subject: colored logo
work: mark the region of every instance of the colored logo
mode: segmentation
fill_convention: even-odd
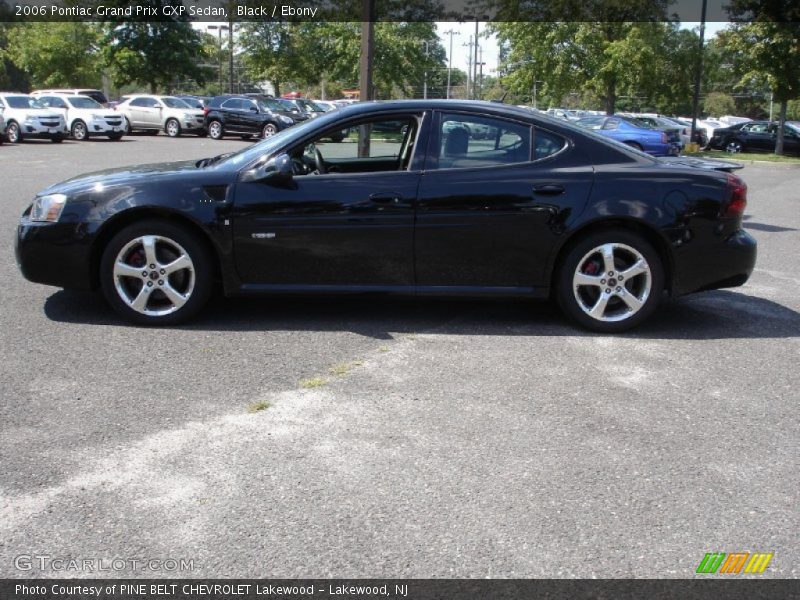
[[[753,573],[763,573],[773,557],[773,553],[749,553],[745,552],[735,553],[706,553],[703,559],[697,568],[696,573],[711,574],[717,573],[726,574]]]

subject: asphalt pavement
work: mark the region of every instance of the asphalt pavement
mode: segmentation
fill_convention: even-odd
[[[160,136],[59,144],[35,141],[0,147],[0,231],[2,235],[0,303],[0,577],[97,576],[97,571],[53,568],[52,558],[129,561],[101,576],[284,577],[691,577],[706,552],[772,552],[775,556],[762,577],[798,577],[798,407],[800,376],[800,168],[750,165],[740,172],[750,187],[746,227],[759,241],[758,269],[746,286],[672,300],[642,328],[621,336],[596,335],[573,328],[551,305],[521,302],[216,300],[197,322],[178,328],[140,328],[121,323],[99,296],[27,283],[16,269],[12,247],[16,220],[39,188],[83,172],[127,164],[204,157],[247,146],[248,142]],[[166,560],[185,560],[183,571]]]

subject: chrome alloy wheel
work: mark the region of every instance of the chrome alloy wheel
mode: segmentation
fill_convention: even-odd
[[[113,266],[114,285],[118,295],[124,303],[137,312],[146,316],[161,316],[171,314],[184,306],[191,296],[195,285],[195,268],[189,254],[175,241],[166,237],[154,235],[145,235],[129,241],[118,253]]]
[[[626,320],[638,312],[645,304],[652,291],[652,276],[651,271],[643,255],[631,246],[619,243],[606,243],[591,250],[578,262],[578,266],[573,276],[573,289],[575,298],[582,311],[594,319],[604,322],[617,322]]]

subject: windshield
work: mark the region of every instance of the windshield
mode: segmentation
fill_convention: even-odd
[[[88,97],[80,96],[68,97],[69,102],[74,108],[85,109],[99,109],[103,107],[100,104],[94,100]]]
[[[20,96],[6,96],[6,102],[10,108],[21,109],[27,109],[29,108],[42,109],[46,107],[36,99],[28,96],[18,95]]]
[[[303,137],[309,132],[319,128],[323,128],[340,119],[340,114],[327,113],[317,118],[311,119],[283,130],[276,134],[252,146],[247,147],[220,160],[217,165],[226,165],[243,166],[260,158],[271,156],[277,149]]]
[[[287,100],[281,99],[275,99],[275,101],[279,103],[281,106],[283,110],[295,111],[296,113],[299,109],[291,102]]]
[[[161,100],[168,108],[177,108],[181,109],[192,108],[186,102],[178,98],[172,97],[162,97]]]

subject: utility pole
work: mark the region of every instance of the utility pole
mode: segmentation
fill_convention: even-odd
[[[475,46],[475,52],[474,54],[475,58],[473,67],[474,71],[473,78],[473,99],[477,99],[477,86],[478,64],[477,56],[478,58],[479,22],[478,18],[476,15],[475,26],[475,36],[474,40]]]
[[[233,32],[233,24],[232,20],[229,20],[228,27],[229,58],[230,89],[229,90],[232,95],[234,92],[234,70],[233,66],[234,60]]]
[[[361,48],[360,65],[360,88],[359,101],[368,101],[373,99],[373,88],[372,75],[374,44],[374,30],[375,0],[362,0]],[[359,127],[358,156],[365,158],[370,156],[370,125]]]
[[[468,62],[467,81],[466,98],[469,99],[472,94],[472,88],[474,85],[474,81],[472,76],[473,68],[473,39],[471,35],[468,43],[461,44],[464,47],[468,47]]]
[[[449,99],[451,92],[451,77],[452,67],[453,45],[453,35],[460,35],[460,32],[451,29],[443,33],[443,35],[450,35],[449,54],[449,59],[448,70],[447,83],[446,98]]]
[[[476,99],[483,99],[483,67],[485,64],[482,58],[482,47],[479,47],[479,51],[480,61],[478,64],[480,69],[478,82],[479,80],[478,94],[476,95]]]
[[[217,30],[218,44],[218,90],[221,95],[223,92],[223,76],[222,43],[221,39],[223,30],[230,29],[225,25],[208,25],[207,30]]]

